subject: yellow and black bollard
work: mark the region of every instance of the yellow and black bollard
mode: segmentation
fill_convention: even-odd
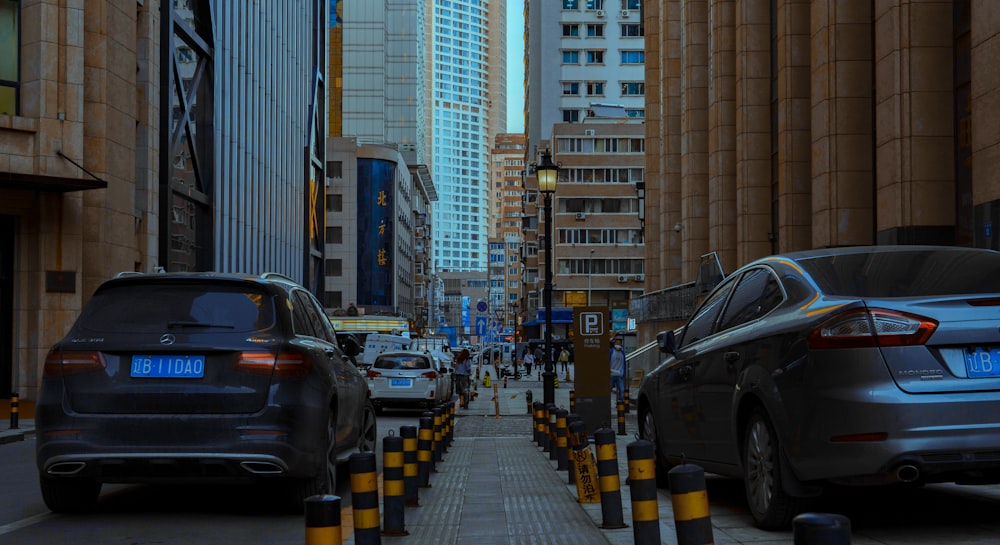
[[[671,492],[671,501],[673,508],[678,545],[702,545],[714,543],[704,471],[700,466],[692,464],[684,464],[673,468],[668,473],[668,480]]]
[[[572,439],[572,463],[574,478],[578,496],[578,503],[600,503],[600,497],[596,464],[594,460],[585,428],[585,424],[582,419],[573,421],[570,425],[569,432]]]
[[[19,396],[17,392],[12,392],[10,400],[10,429],[19,429]]]
[[[446,403],[435,410],[439,410],[441,413],[441,451],[442,455],[447,453],[450,442],[450,429],[451,425],[450,416],[450,411]]]
[[[575,390],[569,390],[569,413],[575,413],[576,405]]]
[[[603,521],[600,527],[608,529],[615,529],[628,527],[624,522],[618,465],[616,440],[614,432],[608,428],[602,428],[595,431],[594,435],[597,461],[597,469]]]
[[[851,526],[849,518],[843,515],[826,513],[803,513],[796,516],[793,520],[793,533],[794,545],[851,545]]]
[[[419,506],[419,501],[418,440],[417,427],[410,425],[400,427],[400,435],[403,440],[403,468],[404,490],[407,506]]]
[[[525,393],[526,402],[527,406],[527,414],[533,414],[533,395],[531,390],[527,390]]]
[[[624,406],[624,402],[618,402],[616,408],[617,406],[617,420],[618,428],[617,435],[626,435],[626,422]]]
[[[576,446],[575,441],[580,439],[579,432],[583,430],[585,425],[579,415],[574,413],[569,413],[566,418],[567,438],[568,441],[567,448],[568,468],[567,485],[575,485],[575,470],[573,460],[573,453]],[[573,427],[578,421],[581,426]],[[575,434],[573,429],[577,429]]]
[[[628,387],[626,386],[623,393],[624,397],[624,411],[627,415],[630,410],[630,392]]]
[[[539,401],[535,401],[532,406],[533,410],[533,438],[536,445],[540,447],[543,445],[542,436],[543,403]]]
[[[349,458],[350,480],[351,487],[355,543],[359,545],[379,545],[381,541],[379,514],[378,479],[376,469],[375,452],[356,452],[351,454]]]
[[[628,480],[630,488],[634,539],[634,543],[660,543],[660,533],[659,529],[657,493],[655,470],[655,453],[653,444],[646,440],[637,440],[627,445],[628,473]]]
[[[442,424],[441,417],[442,413],[440,408],[435,408],[431,410],[433,426],[433,447],[435,464],[438,462],[443,462],[443,457]],[[432,471],[436,471],[436,464],[432,469]]]
[[[561,408],[556,410],[556,457],[557,465],[556,469],[561,471],[568,469],[568,453],[567,449],[568,439],[568,433],[566,420],[569,413],[567,410]]]
[[[557,460],[557,425],[556,427],[557,412],[558,408],[554,404],[550,404],[548,410],[548,420],[547,424],[549,447],[549,459],[553,461]]]
[[[503,378],[503,388],[507,388],[508,386],[508,377],[505,375]]]
[[[401,536],[409,535],[405,528],[405,493],[404,470],[404,441],[402,437],[396,436],[390,430],[390,434],[383,438],[383,522],[382,535]]]
[[[341,525],[341,497],[333,495],[315,495],[304,499],[305,525],[305,545],[341,545],[343,541]]]
[[[434,470],[433,447],[433,417],[427,415],[431,413],[423,413],[423,415],[419,420],[418,451],[418,486],[424,488],[430,488],[429,477]]]
[[[550,419],[549,412],[549,405],[543,404],[543,407],[540,424],[540,433],[542,452],[549,452],[551,445],[549,439],[548,424]]]
[[[447,443],[449,446],[453,444],[454,441],[456,408],[454,401],[449,401],[447,405],[448,421],[449,421]]]

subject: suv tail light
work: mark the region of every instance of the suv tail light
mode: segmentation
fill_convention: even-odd
[[[235,366],[238,371],[257,374],[288,378],[305,378],[311,366],[311,360],[303,354],[291,352],[274,353],[266,352],[242,352]]]
[[[100,371],[106,368],[106,363],[101,352],[72,352],[50,351],[46,357],[43,369],[43,378],[56,378],[89,372]]]
[[[892,310],[873,308],[847,311],[828,320],[809,334],[808,343],[811,349],[905,346],[920,345],[925,343],[937,328],[938,322],[928,318]]]
[[[436,379],[438,375],[436,371],[429,371],[425,372],[420,375],[422,378],[435,379]]]

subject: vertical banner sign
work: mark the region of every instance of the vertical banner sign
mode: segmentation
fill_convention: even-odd
[[[610,323],[607,307],[574,307],[573,312],[573,334],[575,369],[574,385],[576,405],[576,411],[584,422],[586,431],[590,434],[603,427],[611,427],[610,362]]]
[[[393,193],[395,182],[395,164],[388,161],[369,159],[358,159],[358,211],[357,215],[358,233],[357,251],[358,259],[358,305],[363,306],[393,308],[394,237],[394,215]]]

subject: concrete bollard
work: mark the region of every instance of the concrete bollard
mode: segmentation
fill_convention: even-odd
[[[354,528],[355,543],[359,545],[381,545],[381,540],[379,513],[378,481],[376,469],[375,452],[355,452],[350,455],[349,462]]]
[[[305,525],[305,545],[341,545],[343,541],[341,523],[341,497],[333,495],[315,495],[304,499]]]
[[[668,479],[671,495],[678,545],[702,545],[714,543],[704,471],[699,465],[685,464],[673,468],[668,473]]]
[[[602,428],[595,431],[594,435],[596,452],[598,480],[600,492],[602,516],[601,528],[612,529],[625,528],[620,485],[618,469],[617,448],[615,434],[611,429]]]
[[[10,416],[9,425],[10,429],[19,429],[19,396],[17,392],[12,392],[10,400]]]
[[[419,483],[418,479],[419,475],[418,464],[418,440],[417,427],[410,425],[400,427],[400,435],[403,440],[403,473],[405,502],[407,506],[419,506]]]
[[[626,422],[624,406],[624,402],[618,402],[616,406],[617,408],[617,421],[618,435],[626,435]]]
[[[430,488],[429,475],[434,471],[433,448],[433,420],[431,416],[425,416],[429,413],[425,413],[419,420],[418,451],[418,486],[424,488]]]
[[[635,544],[660,543],[657,492],[655,472],[655,453],[653,444],[645,440],[637,440],[627,445],[628,473],[628,480],[630,488],[634,540]]]
[[[443,462],[443,451],[442,428],[442,412],[440,408],[435,408],[430,412],[432,413],[433,431],[433,442],[434,462]]]
[[[793,518],[793,533],[794,545],[851,545],[851,527],[850,520],[845,516],[837,514],[821,513],[803,513]]]
[[[568,470],[568,453],[567,449],[568,443],[568,434],[566,418],[569,414],[567,410],[559,408],[556,412],[556,446],[555,450],[556,454],[557,470]]]
[[[405,528],[405,495],[404,472],[404,438],[392,434],[390,429],[390,435],[383,438],[383,520],[382,535],[401,536],[409,535]]]

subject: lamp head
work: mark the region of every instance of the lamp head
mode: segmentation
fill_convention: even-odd
[[[554,193],[558,177],[559,165],[553,162],[551,152],[547,148],[542,154],[542,159],[540,163],[536,164],[536,173],[539,186],[539,191],[543,193]]]

